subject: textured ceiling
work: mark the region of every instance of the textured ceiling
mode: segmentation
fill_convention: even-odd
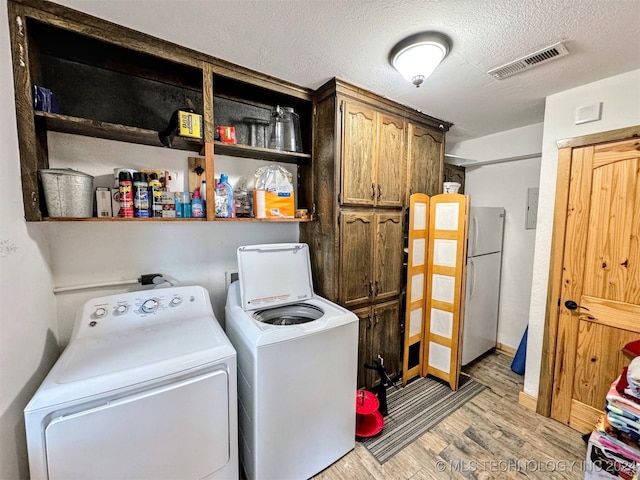
[[[454,124],[447,138],[449,144],[543,121],[545,97],[567,89],[640,68],[640,0],[56,0],[62,4],[309,88],[315,88],[334,76]],[[418,89],[403,79],[388,63],[388,54],[394,44],[413,33],[434,30],[447,34],[453,41],[451,52],[430,78]],[[485,73],[491,69],[547,46],[562,40],[571,54],[503,80],[496,80]]]

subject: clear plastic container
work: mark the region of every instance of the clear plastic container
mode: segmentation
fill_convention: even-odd
[[[302,152],[300,125],[299,116],[292,107],[283,107],[277,106],[272,115],[270,127],[270,135],[269,148],[279,150],[295,152]]]

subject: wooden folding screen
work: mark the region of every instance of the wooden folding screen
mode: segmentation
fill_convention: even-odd
[[[423,331],[425,314],[426,282],[427,248],[429,225],[429,197],[425,194],[411,194],[410,201],[408,240],[406,303],[403,366],[403,386],[411,378],[421,375],[422,371],[423,352],[422,343],[424,335]]]
[[[457,390],[461,364],[461,338],[464,303],[464,283],[466,252],[468,197],[458,194],[441,194],[430,198],[421,194],[411,195],[407,279],[407,306],[405,328],[405,337],[403,382],[419,374],[425,376],[429,374],[447,381],[453,390]],[[421,351],[416,361],[415,348],[417,344],[421,344]]]

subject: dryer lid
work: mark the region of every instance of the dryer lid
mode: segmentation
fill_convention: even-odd
[[[237,253],[240,289],[243,310],[251,310],[268,308],[306,300],[314,297],[308,245],[303,243],[284,243],[282,244],[270,244],[243,246],[238,248]]]

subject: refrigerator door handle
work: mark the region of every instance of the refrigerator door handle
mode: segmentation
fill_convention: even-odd
[[[473,258],[469,258],[468,261],[468,266],[469,270],[468,271],[470,280],[469,297],[469,298],[473,298],[473,293],[475,289],[476,275],[475,267],[474,263]]]
[[[474,234],[473,237],[473,255],[477,255],[476,254],[478,248],[479,230],[479,225],[476,217],[472,215],[473,229]]]

